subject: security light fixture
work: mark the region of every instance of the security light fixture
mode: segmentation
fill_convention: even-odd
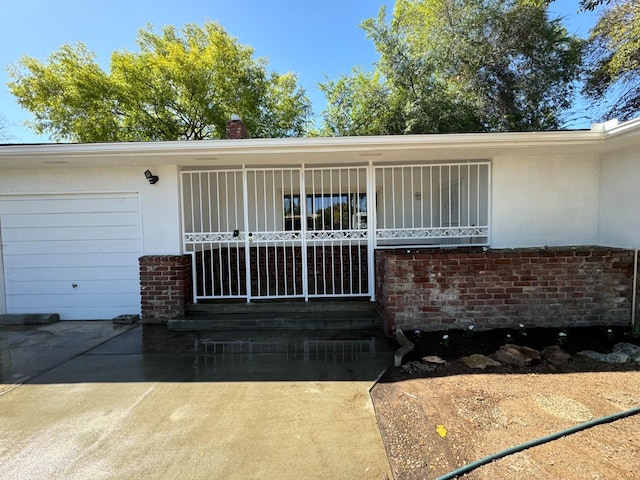
[[[149,183],[153,185],[159,181],[159,177],[155,175],[154,176],[150,170],[146,170],[144,173],[146,178],[149,182]]]

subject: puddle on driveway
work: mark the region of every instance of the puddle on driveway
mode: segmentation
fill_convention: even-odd
[[[255,381],[375,381],[382,372],[392,364],[396,345],[378,330],[360,331],[288,330],[258,331],[188,332],[170,332],[163,326],[146,326],[138,325],[114,336],[96,346],[79,349],[71,358],[61,360],[58,364],[43,372],[31,372],[29,383],[132,382],[232,382]],[[42,337],[44,350],[54,345],[58,349],[64,349],[64,342],[48,342]],[[4,352],[3,365],[7,350],[0,342],[0,352]]]

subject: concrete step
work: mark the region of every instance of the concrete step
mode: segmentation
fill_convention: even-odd
[[[172,319],[168,321],[167,328],[171,331],[194,331],[237,330],[285,329],[332,329],[336,330],[345,329],[363,329],[380,327],[379,319],[370,317],[362,318],[342,318],[338,319],[328,318],[306,318],[302,319],[286,318],[256,318],[249,316],[237,316],[233,318],[228,317],[214,318],[195,318],[191,317]]]
[[[54,313],[55,314],[4,314],[0,315],[0,325],[46,325],[60,321],[59,320],[59,315]]]
[[[190,305],[187,310],[187,314],[197,314],[202,313],[213,314],[250,313],[254,312],[259,313],[303,313],[326,312],[363,312],[375,314],[375,303],[368,300],[352,300],[347,301],[311,301],[307,302],[301,301],[252,301],[251,303],[241,302],[233,302],[199,303]]]
[[[189,308],[185,317],[168,320],[167,328],[172,331],[238,330],[300,329],[344,330],[380,328],[381,324],[373,302],[267,302],[257,303],[207,304],[197,304]]]

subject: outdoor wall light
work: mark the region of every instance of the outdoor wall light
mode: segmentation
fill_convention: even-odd
[[[150,170],[146,170],[144,173],[146,178],[149,182],[149,183],[153,185],[159,181],[159,177],[155,175],[152,174]]]

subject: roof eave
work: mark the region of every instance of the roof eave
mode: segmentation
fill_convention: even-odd
[[[606,137],[622,133],[617,131],[598,132],[588,131],[556,131],[551,132],[464,133],[448,134],[381,136],[334,137],[315,137],[272,139],[216,140],[165,142],[97,143],[89,144],[59,144],[13,145],[0,147],[0,158],[20,156],[24,157],[91,156],[155,156],[162,155],[173,156],[182,154],[191,156],[196,155],[234,154],[243,153],[316,152],[359,151],[376,149],[381,150],[404,148],[437,149],[445,148],[466,149],[486,149],[558,147],[576,145],[602,144]]]

